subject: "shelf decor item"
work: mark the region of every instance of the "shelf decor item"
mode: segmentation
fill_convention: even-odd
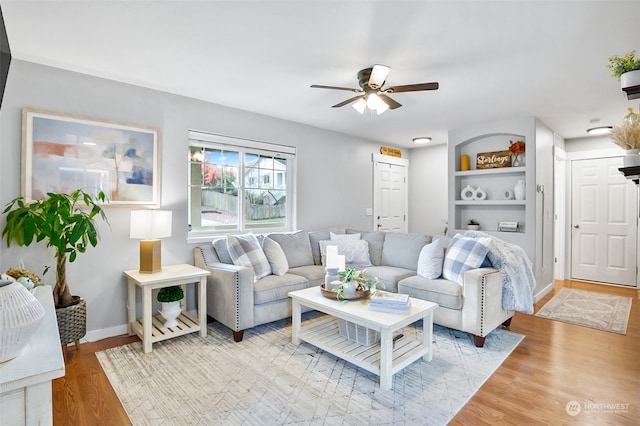
[[[508,151],[499,151],[479,153],[476,156],[476,169],[487,169],[509,167],[511,163],[511,152],[507,150]]]
[[[612,77],[618,79],[621,84],[621,88],[627,95],[628,100],[636,99],[640,98],[640,58],[635,58],[635,51],[628,52],[621,57],[615,54],[608,58],[608,66],[612,72]]]
[[[468,223],[467,224],[467,229],[470,230],[478,230],[480,229],[480,225],[479,222],[474,219],[469,219]]]
[[[632,108],[628,108],[629,113],[624,118],[622,124],[613,127],[609,137],[615,144],[625,150],[627,156],[623,157],[624,167],[631,167],[640,165],[640,114],[635,112]]]
[[[513,190],[514,194],[516,200],[524,200],[526,191],[525,185],[525,181],[523,180],[518,180]]]
[[[520,140],[514,142],[510,140],[510,145],[509,150],[511,154],[511,161],[512,159],[511,166],[514,167],[521,167],[525,166],[525,150],[526,146],[524,141]]]
[[[469,156],[465,154],[462,154],[460,158],[460,170],[463,171],[467,171],[470,169]]]

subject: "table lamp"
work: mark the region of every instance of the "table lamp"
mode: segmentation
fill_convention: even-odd
[[[172,212],[160,210],[131,210],[130,231],[130,238],[135,239],[140,239],[140,273],[155,273],[161,271],[161,243],[160,238],[171,237],[171,228]]]

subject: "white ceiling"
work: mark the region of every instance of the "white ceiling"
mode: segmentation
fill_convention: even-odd
[[[606,66],[608,56],[640,49],[640,2],[636,1],[500,1],[196,1],[62,1],[0,0],[13,57],[182,95],[408,148],[413,136],[432,136],[435,143],[446,143],[447,131],[467,124],[523,116],[537,116],[565,138],[584,137],[594,118],[604,125],[616,125],[635,102],[629,102]],[[439,81],[439,91],[393,94],[403,107],[386,113],[362,116],[349,106],[334,109],[329,107],[352,96],[351,92],[311,89],[311,84],[357,87],[357,71],[379,62],[392,67],[386,86]]]

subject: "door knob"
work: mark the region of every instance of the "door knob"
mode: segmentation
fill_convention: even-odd
[[[577,224],[572,226],[576,229],[580,228],[579,227],[579,225]]]

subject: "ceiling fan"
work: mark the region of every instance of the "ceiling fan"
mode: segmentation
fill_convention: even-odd
[[[395,109],[403,106],[386,94],[416,91],[436,90],[440,87],[437,82],[402,85],[383,88],[386,79],[390,71],[390,67],[383,65],[377,64],[372,67],[360,70],[357,75],[360,88],[351,88],[321,85],[311,85],[312,88],[317,88],[337,90],[344,90],[357,93],[358,95],[332,106],[334,109],[355,102],[353,106],[359,113],[364,114],[365,108],[375,109],[379,115],[389,109]]]

